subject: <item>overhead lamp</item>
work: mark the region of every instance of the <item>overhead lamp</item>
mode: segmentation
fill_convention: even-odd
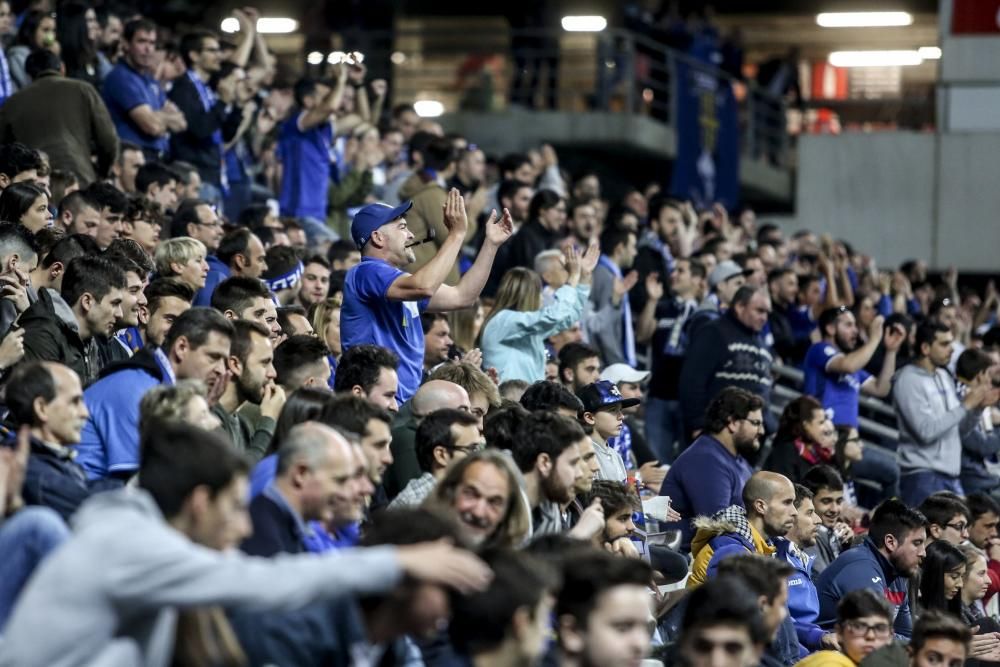
[[[566,16],[562,18],[561,23],[563,30],[570,32],[599,32],[604,30],[607,26],[607,21],[605,17],[593,15],[595,16]]]
[[[262,17],[257,20],[257,32],[263,34],[285,34],[295,32],[298,28],[298,23],[295,19],[284,17]],[[224,33],[235,33],[240,31],[240,23],[235,17],[228,17],[222,21],[220,28]]]
[[[942,51],[940,47],[934,46],[928,46],[926,47],[920,47],[917,51],[923,60],[939,60],[942,56]]]
[[[894,27],[907,26],[913,24],[913,16],[907,12],[897,11],[884,11],[882,12],[835,12],[821,13],[816,16],[816,23],[821,27],[830,28]]]
[[[307,63],[311,65],[319,65],[323,62],[324,56],[322,52],[316,51],[312,51],[307,56]]]
[[[431,118],[441,116],[444,112],[444,106],[440,101],[434,100],[419,100],[413,103],[414,109],[418,116],[425,118]]]
[[[921,64],[923,59],[917,50],[882,50],[878,51],[838,51],[829,54],[828,59],[829,64],[838,67],[877,67],[900,66],[912,66]]]

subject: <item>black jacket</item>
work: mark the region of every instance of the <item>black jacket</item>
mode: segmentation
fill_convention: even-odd
[[[70,306],[52,289],[42,289],[36,302],[27,309],[18,320],[19,326],[25,330],[24,342],[25,360],[57,361],[76,372],[84,386],[96,379],[100,369],[100,363],[97,351],[96,341],[92,338],[85,342],[80,336],[78,325]]]
[[[213,134],[218,131],[222,133],[222,142],[232,138],[239,126],[242,116],[238,107],[228,110],[225,104],[218,99],[210,109],[206,110],[196,87],[187,74],[176,79],[168,96],[184,114],[187,121],[187,129],[183,132],[171,134],[170,148],[173,159],[189,162],[197,168],[203,180],[218,187],[221,182],[222,148],[213,141]]]
[[[241,544],[241,550],[250,555],[269,557],[282,553],[291,554],[301,553],[305,551],[298,529],[296,517],[265,494],[261,492],[250,504],[249,511],[253,525],[253,534]]]
[[[69,451],[61,452],[32,437],[30,454],[25,472],[22,494],[25,504],[44,506],[55,510],[67,523],[79,506],[93,493],[89,487],[82,467],[74,462]]]
[[[548,230],[536,219],[526,223],[520,229],[509,241],[502,246],[483,292],[485,296],[495,295],[504,274],[511,268],[518,267],[534,268],[534,259],[540,252],[553,248],[562,239],[562,235]]]

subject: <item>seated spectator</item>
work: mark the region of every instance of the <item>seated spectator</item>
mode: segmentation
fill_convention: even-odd
[[[796,667],[853,667],[859,664],[870,654],[892,641],[892,612],[884,598],[867,589],[860,589],[847,593],[837,606],[837,622],[835,629],[837,645],[830,650],[818,651],[798,663]]]
[[[622,408],[624,420],[619,435],[608,439],[609,446],[619,451],[630,470],[640,469],[642,478],[647,483],[654,483],[657,491],[667,470],[661,467],[657,455],[651,448],[645,433],[645,421],[639,415],[644,409],[641,403]],[[645,393],[643,389],[650,377],[649,371],[638,371],[624,364],[614,364],[605,368],[601,373],[600,380],[611,382],[625,399],[635,399],[643,401]]]
[[[486,568],[471,556],[443,543],[346,552],[322,556],[291,557],[269,560],[242,557],[229,551],[248,534],[249,525],[241,508],[246,481],[247,465],[220,437],[189,426],[165,424],[150,430],[143,445],[142,487],[99,495],[81,511],[80,528],[60,551],[44,565],[24,591],[5,631],[4,658],[16,664],[49,664],[119,659],[123,656],[150,655],[172,660],[177,609],[225,604],[228,609],[285,610],[359,593],[377,593],[393,589],[405,573],[418,580],[469,591],[482,589],[487,584]],[[114,577],[90,577],[67,589],[62,577],[76,566],[99,567],[109,573],[133,573],[126,582]],[[53,630],[52,640],[40,643],[30,638],[42,615]],[[125,624],[122,596],[128,597],[128,617],[135,625]],[[165,627],[165,633],[149,633],[140,628]],[[124,624],[136,629],[126,633],[111,631]],[[174,572],[165,581],[165,568]]]
[[[177,194],[178,178],[176,172],[162,162],[149,162],[139,167],[135,180],[137,194],[159,205],[161,211],[165,214],[170,214],[176,209],[179,200]]]
[[[759,607],[755,600],[755,592],[739,577],[732,575],[714,579],[692,592],[688,599],[684,610],[678,649],[679,658],[687,665],[698,666],[713,664],[719,652],[724,650],[728,656],[732,656],[732,664],[747,667],[760,664],[766,645],[772,640]]]
[[[425,312],[420,315],[420,322],[424,337],[423,366],[423,377],[426,378],[434,370],[448,361],[454,348],[454,342],[451,337],[449,319],[447,314],[441,313]]]
[[[469,411],[470,405],[468,394],[464,388],[454,383],[442,380],[434,380],[423,383],[410,401],[403,405],[394,421],[392,437],[392,464],[387,472],[385,482],[385,490],[390,498],[394,497],[413,479],[420,477],[422,472],[416,456],[415,443],[416,432],[420,422],[426,415],[445,408]]]
[[[935,491],[947,490],[963,496],[960,480],[962,447],[962,434],[971,431],[982,417],[982,408],[997,403],[999,391],[985,378],[972,386],[963,398],[959,399],[955,383],[947,368],[952,352],[952,334],[944,325],[928,322],[918,327],[916,337],[917,359],[902,369],[896,378],[893,390],[893,403],[899,419],[899,445],[900,487],[903,500],[914,507]]]
[[[205,247],[209,271],[204,285],[198,288],[200,291],[194,305],[208,306],[214,289],[228,274],[228,267],[216,256],[224,231],[222,223],[216,211],[210,203],[200,199],[183,199],[178,206],[171,223],[171,238],[188,237],[201,242]]]
[[[569,278],[554,294],[554,301],[543,308],[541,302],[541,283],[537,273],[518,266],[507,272],[501,281],[496,303],[482,326],[480,344],[483,348],[484,365],[501,370],[502,380],[521,379],[530,383],[544,379],[545,338],[569,328],[581,318],[588,297],[591,277],[598,255],[596,248],[591,247],[583,257],[577,257],[575,249],[568,249],[566,258]]]
[[[911,602],[908,598],[908,580],[919,573],[920,564],[925,554],[926,530],[926,519],[918,512],[893,499],[883,502],[873,513],[868,535],[864,542],[844,552],[822,572],[817,582],[820,604],[818,623],[823,628],[832,629],[836,621],[836,608],[840,599],[849,592],[863,588],[870,589],[883,596],[893,608],[893,624],[897,635],[909,638],[912,632]]]
[[[35,183],[39,178],[39,170],[43,165],[41,158],[37,150],[31,148],[19,142],[13,142],[0,144],[0,192],[13,183],[26,181]]]
[[[100,220],[94,237],[99,247],[102,251],[108,248],[112,242],[121,236],[123,227],[123,220],[128,207],[128,198],[124,193],[111,184],[97,181],[93,183],[83,191],[90,199],[96,203],[100,214]]]
[[[711,517],[700,517],[694,521],[697,531],[691,543],[691,552],[694,559],[687,587],[694,588],[713,576],[722,561],[730,557],[745,553],[761,554],[770,557],[777,551],[773,541],[794,529],[797,512],[794,503],[796,495],[794,485],[784,476],[768,472],[758,472],[750,478],[742,491],[743,506],[734,505]]]
[[[234,333],[226,366],[229,378],[224,391],[211,411],[222,423],[222,428],[235,448],[253,461],[263,458],[268,452],[278,418],[285,402],[285,390],[275,383],[274,353],[267,330],[259,323],[243,320],[233,321]],[[259,417],[252,423],[236,411],[247,402],[259,407]]]
[[[470,412],[477,419],[480,432],[483,431],[486,414],[492,410],[500,406],[499,392],[496,383],[476,365],[467,361],[442,365],[429,376],[428,380],[442,380],[454,383],[466,390],[469,398]]]
[[[38,272],[39,263],[44,264],[48,257],[42,257],[36,238],[25,227],[9,222],[0,222],[0,283],[13,292],[14,298],[0,299],[0,337],[6,337],[14,322],[37,298],[37,294],[31,287],[32,280]],[[11,356],[16,350],[9,346],[20,347],[23,352],[23,346],[14,345],[16,339],[23,339],[23,333],[8,337],[11,341],[0,359],[0,365],[7,369],[20,359],[21,355]],[[55,282],[58,290],[64,265],[60,265],[52,272],[57,275],[51,282],[45,281],[36,284],[37,288],[46,287]],[[56,256],[62,258],[66,242]],[[48,255],[55,254],[51,250]]]
[[[177,189],[178,191],[178,198],[182,204],[186,200],[194,200],[199,198],[202,184],[201,178],[198,171],[194,166],[187,162],[179,160],[175,160],[170,163],[170,167],[177,173],[179,180]],[[262,205],[266,210],[271,211],[266,205]],[[245,225],[241,223],[240,226],[253,226],[251,225]],[[257,233],[257,229],[252,229]],[[167,104],[173,104],[171,101]]]
[[[553,412],[572,419],[577,419],[584,406],[579,398],[563,385],[556,382],[541,381],[534,383],[527,388],[519,401],[524,408],[531,412],[542,410]]]
[[[841,476],[832,466],[818,465],[810,469],[800,481],[813,495],[813,505],[822,525],[818,527],[815,546],[808,549],[808,555],[812,557],[812,577],[815,582],[823,570],[839,556],[850,545],[854,534],[851,526],[842,517],[845,499],[845,484]]]
[[[812,396],[804,395],[793,400],[786,405],[782,413],[770,453],[765,463],[765,468],[784,475],[795,482],[801,482],[806,473],[812,466],[831,463],[834,459],[838,434],[822,405]]]
[[[988,598],[991,585],[986,554],[971,543],[960,546],[960,550],[965,558],[966,566],[965,572],[960,593],[962,607],[960,617],[971,627],[979,626],[978,634],[985,632],[995,632],[998,628],[996,621],[986,615],[984,605]]]
[[[486,555],[486,563],[493,569],[494,577],[489,588],[482,592],[467,596],[452,596],[452,619],[448,627],[450,640],[457,654],[468,660],[470,664],[538,664],[547,645],[545,632],[552,617],[555,595],[558,591],[558,575],[542,561],[522,552],[497,550]]]
[[[198,380],[179,380],[176,384],[155,386],[143,395],[139,408],[139,433],[143,433],[160,421],[181,422],[209,431],[214,431],[220,427],[220,420],[213,415],[208,403],[205,384]]]
[[[946,492],[939,492],[927,497],[917,509],[927,520],[927,545],[937,541],[944,541],[958,547],[969,539],[969,529],[971,522],[971,515],[968,507],[961,499]]]
[[[760,335],[767,321],[770,303],[766,290],[742,286],[733,297],[732,307],[722,316],[702,327],[696,336],[692,334],[680,376],[681,398],[684,426],[689,433],[700,432],[704,427],[705,409],[712,397],[717,395],[724,387],[739,387],[758,396],[766,403],[769,399],[772,381],[771,376],[772,357]]]
[[[217,259],[227,267],[223,277],[244,277],[260,279],[268,268],[263,245],[258,237],[246,228],[239,228],[223,236],[216,254]]]
[[[298,304],[307,309],[326,300],[330,285],[330,276],[331,270],[328,261],[320,255],[315,255],[308,258],[303,262],[304,266],[301,284],[296,300]]]
[[[72,370],[60,364],[49,362],[28,362],[17,367],[7,382],[19,390],[10,392],[7,397],[11,425],[18,427],[28,427],[31,431],[31,452],[25,472],[22,494],[25,504],[45,506],[55,510],[66,522],[90,493],[82,468],[73,461],[73,447],[79,442],[81,430],[88,416],[80,380]]]
[[[116,319],[113,329],[115,334],[107,338],[99,337],[97,343],[101,369],[117,362],[126,360],[139,349],[140,333],[138,329],[140,314],[148,305],[143,289],[148,282],[148,276],[153,267],[152,261],[137,245],[126,239],[117,239],[103,256],[110,260],[125,274],[126,286],[122,293],[121,316]]]
[[[287,393],[306,387],[320,388],[327,387],[331,371],[328,360],[329,351],[323,342],[314,336],[304,335],[298,335],[289,337],[276,348],[274,354],[274,366],[276,373],[276,383]]]
[[[601,360],[599,352],[594,348],[584,343],[570,343],[561,349],[558,356],[559,362],[559,381],[575,395],[582,388],[599,380],[601,369]]]
[[[189,309],[195,292],[184,283],[165,278],[158,278],[149,283],[144,290],[147,304],[144,312],[140,314],[140,341],[126,340],[135,351],[144,347],[162,347],[169,330],[178,317]]]
[[[130,239],[138,243],[145,253],[151,257],[155,255],[155,251],[159,243],[163,220],[157,205],[146,198],[133,196],[129,198],[128,207],[124,216],[121,235],[121,239]]]
[[[127,481],[139,467],[139,406],[143,393],[153,387],[183,379],[196,379],[205,382],[210,392],[221,392],[219,384],[225,376],[233,332],[232,324],[211,309],[197,308],[188,310],[178,317],[169,330],[161,348],[146,348],[86,389],[84,396],[90,415],[81,437],[77,459],[91,480],[112,478],[121,482]]]
[[[141,147],[130,142],[123,142],[119,147],[116,159],[111,168],[112,182],[115,187],[128,195],[137,195],[136,178],[139,169],[145,162],[145,157]]]
[[[415,440],[415,452],[422,474],[409,482],[391,502],[388,508],[393,509],[420,505],[432,492],[435,486],[444,476],[448,469],[454,462],[480,450],[485,446],[478,427],[476,418],[467,412],[446,408],[432,412],[425,417],[417,428]]]
[[[326,343],[327,347],[330,351],[331,376],[329,382],[331,389],[334,387],[337,368],[343,353],[341,342],[340,326],[341,304],[338,298],[329,298],[309,309],[309,327],[313,334]],[[305,333],[300,330],[294,333]]]
[[[101,222],[100,203],[84,189],[66,195],[59,203],[56,220],[53,224],[64,228],[68,234],[79,234],[91,236],[96,238],[97,230]]]
[[[635,536],[636,527],[633,521],[633,513],[642,511],[641,503],[635,491],[623,482],[601,480],[597,480],[592,483],[588,496],[590,500],[596,499],[600,501],[605,520],[604,525],[592,541],[595,547],[620,555],[636,558],[640,555],[632,541]]]
[[[334,390],[338,393],[350,393],[365,399],[384,409],[394,413],[398,412],[399,408],[396,398],[398,392],[396,368],[398,364],[398,357],[392,352],[375,345],[361,345],[343,354],[338,365]]]
[[[307,316],[307,311],[300,306],[284,306],[277,309],[278,319],[278,323],[284,336],[307,335],[316,338],[316,334]]]
[[[115,322],[122,317],[123,292],[126,287],[125,275],[114,263],[99,257],[80,257],[71,261],[67,268],[60,293],[50,289],[43,289],[37,301],[20,316],[19,325],[25,332],[25,359],[60,362],[74,371],[85,385],[96,379],[100,370],[95,336],[106,337],[113,334]]]
[[[268,330],[273,343],[276,337],[277,313],[272,301],[270,292],[261,280],[247,277],[231,277],[221,282],[212,294],[212,308],[223,314],[227,319],[234,320],[241,319],[258,323]],[[270,321],[272,310],[274,321]]]
[[[519,402],[529,386],[528,383],[522,380],[509,380],[500,383],[497,387],[500,395],[501,401],[508,401]]]
[[[680,527],[682,531],[682,545],[689,544],[693,531],[689,520],[699,516],[713,516],[730,505],[742,505],[742,492],[753,471],[746,459],[757,451],[763,430],[762,403],[760,398],[742,389],[730,386],[714,398],[705,415],[705,433],[678,457],[668,472],[660,493],[670,497],[672,507],[685,518]],[[707,486],[703,481],[710,478],[715,482]]]
[[[197,291],[204,288],[209,271],[205,247],[200,241],[187,237],[178,237],[165,240],[158,245],[154,257],[158,276],[162,278],[170,278],[178,280],[193,290]]]
[[[49,199],[46,191],[36,184],[27,182],[15,183],[4,189],[0,197],[0,220],[18,223],[34,234],[43,229],[52,225],[53,217],[49,209]]]
[[[84,186],[107,176],[118,151],[118,139],[112,119],[95,88],[63,75],[63,63],[60,56],[50,50],[39,49],[29,55],[25,64],[27,74],[34,82],[6,100],[0,110],[0,143],[19,141],[45,152],[49,156],[51,168],[72,172],[78,176]]]
[[[919,618],[914,626],[912,639],[906,646],[901,642],[889,643],[871,654],[866,660],[866,664],[918,667],[924,667],[933,664],[944,664],[955,667],[963,664],[970,655],[970,646],[973,642],[970,628],[952,615],[936,611],[929,611]]]
[[[622,482],[627,478],[629,464],[625,463],[622,453],[609,445],[609,440],[620,435],[624,420],[622,409],[639,404],[639,399],[625,399],[614,384],[608,381],[599,381],[582,388],[577,394],[583,406],[578,416],[585,426],[592,430],[591,440],[597,453],[597,461],[600,468],[598,479]],[[662,481],[661,477],[653,483],[658,484]]]
[[[685,333],[689,339],[693,339],[701,327],[717,319],[731,308],[736,294],[746,283],[747,272],[734,262],[730,261],[723,261],[712,267],[702,263],[708,273],[708,287],[710,292],[702,301],[695,312],[691,314],[685,325]],[[707,253],[707,257],[712,257],[711,253]]]
[[[361,254],[354,243],[350,240],[346,239],[342,239],[332,243],[327,253],[327,258],[330,265],[331,271],[347,271],[361,262]]]
[[[914,602],[915,616],[919,617],[928,610],[935,610],[952,614],[960,618],[962,610],[962,599],[960,593],[966,571],[966,557],[958,547],[943,540],[936,540],[927,546],[926,555],[921,565],[919,584],[919,600]]]
[[[303,265],[297,252],[289,246],[273,246],[266,251],[265,262],[268,268],[262,273],[261,278],[274,295],[279,305],[291,305],[300,288],[303,269]]]
[[[970,429],[963,432],[961,437],[962,443],[961,468],[960,480],[965,494],[980,493],[988,493],[996,498],[1000,496],[1000,479],[990,471],[987,462],[993,460],[1000,451],[1000,430],[994,427],[991,410],[986,410],[980,420]],[[967,349],[957,359],[955,376],[958,382],[958,395],[964,397],[976,382],[976,378],[989,372],[994,365],[993,357],[981,350]]]

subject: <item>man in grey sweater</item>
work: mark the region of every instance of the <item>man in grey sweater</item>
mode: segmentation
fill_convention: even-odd
[[[384,592],[395,586],[404,575],[466,591],[484,588],[490,573],[478,559],[445,543],[339,551],[325,556],[307,555],[264,559],[242,556],[232,548],[251,531],[247,511],[247,463],[219,436],[182,424],[162,424],[150,429],[144,443],[139,489],[126,489],[96,495],[79,510],[74,521],[75,535],[40,566],[22,593],[0,644],[0,666],[70,667],[81,665],[165,667],[171,663],[178,611],[219,605],[230,609],[289,610],[341,596]]]
[[[903,501],[915,508],[929,495],[944,490],[964,495],[959,478],[961,467],[962,437],[975,428],[984,407],[997,402],[998,392],[984,374],[972,383],[964,399],[959,399],[954,379],[947,370],[952,351],[953,335],[947,327],[935,322],[926,322],[919,327],[916,334],[917,359],[898,372],[893,391],[893,399],[899,423],[899,439],[900,489]]]

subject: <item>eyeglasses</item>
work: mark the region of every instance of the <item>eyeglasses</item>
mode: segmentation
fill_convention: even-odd
[[[887,623],[880,623],[871,625],[858,621],[852,620],[845,623],[845,629],[850,633],[856,636],[867,636],[870,631],[876,638],[889,636],[891,632],[891,626]]]
[[[193,223],[200,226],[204,226],[212,228],[219,228],[223,227],[223,223],[217,220],[212,222],[204,222],[198,221]]]
[[[713,653],[716,649],[720,649],[727,654],[731,656],[736,656],[740,654],[748,648],[744,643],[736,641],[728,641],[716,642],[704,637],[697,637],[692,640],[692,647],[695,652],[702,655]]]
[[[485,442],[481,442],[465,447],[453,446],[449,446],[446,448],[454,452],[460,452],[466,455],[470,455],[484,450],[486,446]]]
[[[957,532],[962,533],[966,531],[968,527],[968,523],[964,522],[960,522],[958,523],[949,523],[945,524],[946,527],[951,528]]]
[[[747,418],[742,419],[747,422],[759,430],[764,424],[763,420],[759,420]]]

